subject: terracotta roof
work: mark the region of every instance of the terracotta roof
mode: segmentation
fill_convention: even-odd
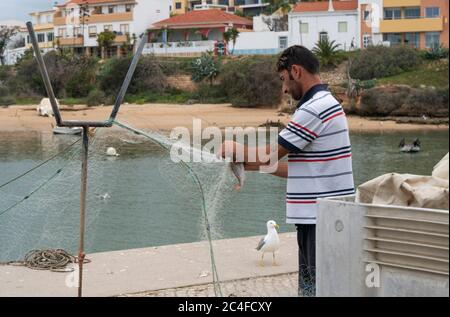
[[[313,12],[328,11],[329,1],[322,1],[320,2],[301,2],[297,3],[292,12]],[[358,6],[358,0],[346,0],[344,1],[333,1],[333,7],[335,11],[346,11],[357,10]]]
[[[122,0],[69,0],[64,3],[57,6],[62,7],[63,7],[70,4],[79,4],[77,5],[84,4],[96,4],[109,3],[122,2],[126,2]],[[136,2],[134,1],[125,1],[128,2]]]
[[[219,9],[211,9],[209,10],[198,10],[190,11],[184,14],[174,16],[170,18],[154,23],[153,26],[155,28],[169,26],[180,26],[217,24],[230,24],[228,23],[236,24],[240,24],[250,26],[252,26],[253,22],[245,18],[232,14],[223,11]]]

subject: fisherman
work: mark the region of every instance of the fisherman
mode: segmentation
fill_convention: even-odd
[[[286,223],[296,225],[299,251],[299,295],[308,296],[315,296],[315,264],[317,198],[354,194],[354,185],[352,169],[351,149],[348,126],[344,110],[328,89],[327,85],[323,84],[320,77],[318,60],[313,53],[304,47],[295,45],[286,49],[279,58],[277,65],[278,74],[282,82],[282,91],[298,101],[297,108],[286,128],[281,131],[278,137],[278,144],[265,146],[266,152],[276,157],[277,164],[276,169],[272,174],[287,179],[286,208]],[[245,169],[249,171],[257,171],[271,163],[260,157],[258,148],[250,148],[232,141],[225,141],[222,145],[221,154],[224,158],[231,148],[234,158],[243,156]],[[249,153],[257,153],[255,161],[251,162]],[[279,161],[287,155],[288,160]]]

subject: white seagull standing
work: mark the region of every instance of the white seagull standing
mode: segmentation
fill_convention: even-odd
[[[261,266],[264,266],[264,254],[267,252],[271,252],[273,255],[273,266],[274,266],[278,265],[275,260],[275,253],[279,248],[279,238],[276,228],[278,230],[279,226],[275,221],[271,220],[270,219],[267,223],[267,235],[263,238],[260,241],[256,249],[257,250],[262,252],[262,255],[260,263]]]

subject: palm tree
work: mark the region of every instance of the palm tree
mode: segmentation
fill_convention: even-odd
[[[236,41],[238,37],[240,32],[235,28],[231,28],[223,33],[223,39],[226,44],[230,43],[230,40],[233,44],[233,48],[231,51],[231,55],[233,55],[234,51],[234,46],[236,45]]]
[[[331,41],[326,37],[322,37],[316,44],[316,46],[311,51],[316,55],[320,62],[321,66],[335,66],[338,61],[339,53],[338,46],[339,48],[340,44],[335,44],[335,40]]]
[[[227,31],[228,32],[230,32],[230,38],[233,44],[233,46],[231,54],[233,55],[234,53],[235,45],[238,37],[240,33],[237,29],[233,27],[233,28]]]

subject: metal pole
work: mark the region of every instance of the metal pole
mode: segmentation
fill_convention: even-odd
[[[78,293],[78,297],[82,297],[82,289],[83,267],[85,257],[84,248],[85,225],[86,203],[87,181],[87,177],[88,169],[87,171],[88,159],[89,137],[89,126],[83,126],[83,130],[82,157],[81,183],[80,206],[80,232],[78,260],[79,268],[79,276]]]
[[[31,22],[27,22],[26,24],[34,50],[39,67],[44,83],[51,105],[56,121],[57,126],[61,126],[62,119],[59,110],[50,80],[40,50],[34,30],[33,26]]]
[[[112,122],[115,118],[124,99],[125,95],[133,76],[138,63],[139,59],[142,54],[145,45],[147,41],[147,34],[146,32],[141,36],[142,38],[140,44],[134,56],[122,86],[117,97],[109,120]]]

